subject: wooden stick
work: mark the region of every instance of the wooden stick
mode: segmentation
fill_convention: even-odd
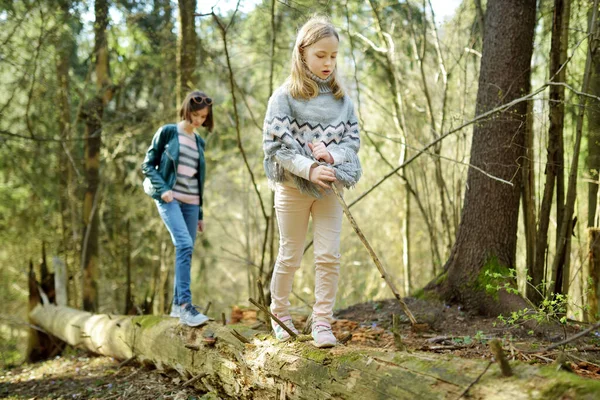
[[[190,385],[193,383],[194,383],[207,375],[208,374],[203,372],[201,373],[200,373],[194,377],[187,381],[182,384],[183,387]]]
[[[467,394],[471,387],[473,387],[481,378],[487,371],[489,368],[489,367],[494,363],[490,361],[480,375],[472,382],[469,385],[459,396],[457,399],[458,400],[462,398]]]
[[[493,339],[489,344],[493,354],[500,366],[503,376],[509,377],[513,375],[511,368],[504,354],[501,343],[498,339]]]
[[[207,315],[208,312],[212,304],[212,303],[213,302],[209,301],[206,306],[203,312],[204,315]]]
[[[417,321],[412,313],[400,296],[394,284],[374,250],[369,243],[354,219],[346,203],[334,183],[330,185],[330,186],[335,194],[343,209],[350,223],[367,250],[385,281],[392,291],[395,297],[399,302],[403,310],[410,320],[413,326],[417,324]]]
[[[287,332],[293,339],[297,339],[297,334],[295,333],[282,322],[266,307],[260,304],[253,299],[249,297],[249,301],[258,308],[262,311],[266,313],[268,315]]]
[[[118,370],[122,368],[128,364],[136,358],[136,356],[134,355],[120,363],[117,369]]]
[[[348,333],[339,340],[338,339],[338,343],[343,345],[345,344],[352,339],[353,335],[352,333]]]
[[[251,343],[248,339],[237,331],[238,330],[232,329],[232,335],[235,337],[243,343]]]
[[[223,326],[226,326],[226,319],[225,314],[223,311],[221,315],[222,319],[222,322]]]
[[[401,334],[400,333],[399,320],[399,316],[396,314],[392,314],[392,331],[394,339],[395,348],[400,351],[402,351],[406,350],[406,347],[402,340]]]

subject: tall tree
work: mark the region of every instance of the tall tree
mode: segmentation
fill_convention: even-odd
[[[523,307],[523,299],[502,289],[494,296],[486,290],[488,284],[499,283],[494,279],[488,276],[487,272],[506,274],[515,264],[521,176],[518,165],[524,154],[527,106],[525,102],[520,103],[475,125],[473,133],[470,163],[491,175],[512,182],[512,186],[491,178],[472,168],[469,169],[461,221],[457,234],[457,238],[445,267],[445,279],[439,279],[428,288],[435,288],[446,300],[459,302],[484,314],[495,314]],[[490,0],[487,4],[483,48],[475,115],[479,115],[499,105],[517,98],[530,91],[530,63],[533,50],[536,4],[535,0]]]
[[[95,17],[94,30],[95,40],[94,49],[96,90],[94,95],[83,105],[82,116],[85,123],[85,173],[87,184],[84,198],[83,213],[84,232],[82,250],[83,282],[83,306],[84,310],[96,312],[98,308],[98,271],[99,239],[99,220],[98,215],[100,172],[100,153],[102,133],[102,118],[105,104],[110,100],[112,93],[110,89],[109,66],[109,57],[106,33],[108,22],[108,10],[109,6],[107,0],[95,0]]]
[[[193,88],[196,84],[194,74],[196,65],[197,45],[197,37],[195,25],[195,18],[194,14],[196,9],[196,0],[179,0],[179,22],[178,61],[177,101],[178,105],[183,99],[185,92]]]
[[[590,99],[590,104],[587,109],[588,115],[588,148],[587,169],[592,175],[592,179],[598,181],[600,178],[600,103],[597,99]],[[596,36],[595,40],[590,40],[591,68],[591,74],[589,86],[589,92],[597,96],[600,95],[600,39]],[[598,204],[597,198],[598,194],[598,183],[588,183],[588,227],[598,227],[597,219],[600,214],[597,212]]]
[[[70,151],[71,125],[70,82],[69,74],[71,62],[75,49],[74,33],[71,28],[72,24],[72,18],[70,10],[72,4],[72,0],[60,0],[59,5],[59,19],[60,23],[59,38],[56,43],[56,74],[58,87],[56,100],[59,107],[57,119],[60,136],[63,140],[59,145],[57,161],[57,166],[59,181],[59,202],[62,231],[60,251],[68,272],[70,261],[68,257],[75,241],[78,222],[76,218],[75,205],[73,201],[73,177],[74,172],[68,155]]]
[[[570,281],[570,259],[571,237],[575,222],[573,218],[577,189],[577,184],[579,161],[579,156],[581,145],[581,141],[583,134],[583,128],[585,109],[588,96],[587,93],[591,76],[593,55],[592,51],[594,47],[593,42],[595,38],[598,2],[600,0],[595,0],[594,5],[591,10],[591,16],[589,27],[588,38],[589,42],[583,78],[578,110],[573,151],[569,173],[569,178],[565,203],[562,217],[559,221],[557,236],[556,254],[552,264],[552,280],[554,283],[554,293],[568,294]]]
[[[546,176],[541,206],[533,263],[528,264],[528,274],[532,277],[531,284],[527,289],[527,297],[535,303],[540,302],[542,293],[535,290],[544,280],[545,273],[548,232],[553,196],[557,180],[560,174],[562,180],[562,150],[564,119],[564,86],[550,86],[549,113],[550,125],[548,135],[547,160],[545,172]],[[568,31],[570,11],[570,0],[555,0],[554,5],[550,58],[549,75],[554,82],[565,82],[566,68],[562,66],[565,62],[568,44]]]

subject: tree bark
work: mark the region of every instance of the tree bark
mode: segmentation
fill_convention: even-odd
[[[26,360],[29,362],[35,362],[54,357],[62,351],[64,344],[45,332],[36,329],[32,326],[29,330],[26,354]],[[42,301],[40,289],[47,295],[47,301],[55,301],[54,280],[53,274],[49,274],[44,265],[46,261],[45,256],[40,270],[40,282],[37,281],[32,261],[30,262],[28,278],[28,286],[29,290],[28,303],[28,311],[30,312],[40,305]],[[29,315],[28,318],[31,324],[35,323]]]
[[[99,199],[100,169],[100,151],[102,143],[102,118],[105,106],[112,96],[109,74],[109,58],[106,31],[108,24],[108,10],[109,6],[107,0],[95,0],[95,21],[94,26],[95,42],[94,46],[96,85],[96,95],[89,99],[82,108],[82,118],[85,122],[85,173],[87,185],[84,197],[83,214],[84,235],[82,249],[83,287],[83,309],[90,311],[98,310],[98,291],[99,227],[98,209]]]
[[[489,272],[507,275],[510,269],[515,268],[515,260],[520,191],[522,175],[518,168],[524,157],[527,105],[522,102],[475,125],[473,133],[470,163],[496,177],[513,182],[513,187],[491,178],[472,168],[469,169],[461,221],[456,241],[445,267],[445,276],[428,285],[428,289],[436,289],[445,300],[463,303],[471,309],[486,315],[492,315],[523,308],[525,303],[521,297],[502,290],[490,294],[488,284],[493,286],[504,283],[487,275]],[[483,50],[475,115],[480,115],[498,105],[520,97],[530,90],[530,64],[533,47],[533,36],[535,24],[535,0],[490,0],[487,4]]]
[[[181,104],[186,92],[194,88],[197,84],[195,74],[197,50],[197,36],[195,28],[195,18],[194,14],[196,9],[196,0],[179,0],[179,37],[178,46],[179,50],[178,55],[178,62],[179,66],[178,70],[177,91],[177,105]]]
[[[587,303],[589,307],[584,316],[586,321],[591,322],[598,320],[600,310],[599,306],[600,294],[600,229],[592,227],[588,229],[588,243],[589,265],[589,275],[590,281],[587,293]]]
[[[75,48],[74,35],[71,29],[70,0],[61,0],[59,4],[61,26],[59,38],[56,44],[56,75],[58,84],[57,97],[57,104],[59,108],[57,118],[58,122],[59,136],[64,141],[58,144],[57,168],[59,184],[59,203],[62,235],[59,252],[64,261],[67,272],[69,269],[69,257],[72,253],[73,247],[73,233],[75,228],[73,224],[76,220],[74,216],[73,191],[73,170],[67,154],[70,148],[71,127],[70,82],[69,74],[70,66],[70,60]]]
[[[539,303],[545,293],[541,285],[545,279],[546,267],[546,255],[548,247],[548,231],[554,191],[557,179],[562,179],[564,154],[560,154],[562,150],[564,119],[564,86],[550,85],[549,113],[550,125],[548,135],[547,160],[545,172],[546,176],[536,239],[536,252],[533,264],[529,264],[528,273],[532,278],[531,283],[532,287],[528,287],[527,296],[534,303]],[[551,41],[549,74],[553,81],[564,82],[566,75],[566,68],[560,69],[566,60],[566,52],[568,45],[568,31],[570,11],[570,0],[555,0],[552,29],[552,37]],[[562,196],[557,196],[557,202],[560,201],[562,206]],[[534,287],[541,288],[541,293],[535,290]]]
[[[238,325],[234,327],[252,342],[245,345],[233,336],[231,327],[210,323],[206,328],[189,328],[178,325],[176,319],[156,316],[127,317],[123,316],[96,315],[68,308],[50,305],[33,309],[31,319],[50,333],[72,345],[85,348],[96,353],[126,360],[133,356],[141,363],[155,364],[159,369],[175,369],[187,378],[206,374],[194,384],[197,389],[212,392],[222,398],[249,399],[257,400],[282,398],[293,399],[456,399],[467,392],[471,399],[489,399],[492,394],[495,399],[514,399],[515,393],[524,394],[530,399],[537,398],[539,393],[551,393],[558,398],[567,393],[572,397],[583,400],[594,399],[600,388],[600,383],[562,372],[539,373],[539,368],[521,363],[511,364],[516,376],[508,380],[503,379],[496,364],[481,376],[488,366],[488,362],[421,353],[395,352],[372,349],[355,349],[339,346],[332,350],[320,350],[305,342],[279,343],[269,338],[258,339],[250,329]],[[205,345],[202,338],[210,332],[217,340],[214,346]]]
[[[534,145],[533,116],[533,102],[527,102],[526,133],[526,154],[524,160],[523,174],[522,197],[523,218],[524,224],[526,247],[526,264],[529,270],[534,265],[536,248],[536,228],[535,171],[534,158],[535,160]],[[529,299],[531,299],[530,295],[531,285],[526,285],[526,292]]]
[[[590,105],[587,109],[588,113],[588,148],[587,169],[592,175],[592,179],[599,181],[600,177],[599,173],[600,169],[600,101],[591,98]],[[590,93],[597,96],[600,95],[600,40],[597,38],[590,42],[592,59],[591,62]],[[596,221],[598,217],[597,210],[598,183],[590,183],[588,185],[588,227],[594,227],[599,225]]]
[[[559,221],[559,226],[557,234],[557,248],[554,260],[552,266],[552,280],[554,283],[554,292],[559,293],[568,294],[570,274],[570,246],[574,223],[573,218],[574,209],[577,191],[577,181],[580,151],[583,132],[583,124],[587,100],[587,96],[581,95],[579,103],[579,114],[577,117],[577,121],[575,133],[575,140],[570,169],[566,200],[562,217]],[[590,80],[593,43],[592,41],[597,28],[596,24],[598,12],[598,0],[594,0],[593,10],[589,26],[589,33],[588,37],[590,42],[588,49],[583,77],[581,93],[586,93],[588,89]]]

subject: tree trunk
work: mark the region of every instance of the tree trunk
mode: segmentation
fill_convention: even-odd
[[[197,36],[195,28],[195,18],[194,14],[196,9],[196,0],[179,0],[179,27],[180,31],[178,45],[179,50],[178,55],[178,62],[179,66],[178,70],[177,93],[177,105],[181,104],[186,92],[192,89],[196,86],[195,74],[197,49]]]
[[[96,311],[98,306],[98,266],[99,240],[98,235],[99,231],[98,204],[100,175],[99,171],[101,140],[101,120],[103,111],[102,100],[98,97],[94,97],[85,103],[82,109],[82,118],[85,122],[85,174],[87,185],[84,198],[83,211],[83,221],[84,231],[82,247],[83,288],[83,310]]]
[[[591,322],[598,320],[600,309],[599,310],[600,290],[600,229],[596,228],[588,228],[588,243],[589,265],[589,275],[590,281],[587,293],[587,303],[589,308],[584,316],[586,321]]]
[[[56,73],[58,85],[57,96],[59,137],[65,140],[58,144],[57,168],[59,184],[59,204],[62,234],[59,252],[64,261],[67,272],[69,268],[69,257],[73,249],[73,234],[75,227],[71,224],[76,221],[74,217],[73,191],[73,169],[67,154],[70,148],[71,126],[70,93],[70,80],[69,76],[70,60],[75,48],[74,35],[70,28],[71,17],[70,13],[71,1],[59,1],[61,26],[59,39],[56,44]]]
[[[108,49],[106,35],[106,31],[108,24],[108,0],[95,0],[95,21],[94,25],[95,43],[94,47],[97,94],[87,101],[82,110],[82,116],[85,123],[85,172],[87,184],[84,198],[83,215],[84,234],[82,249],[83,285],[83,309],[90,311],[98,310],[98,289],[99,221],[98,215],[100,172],[100,157],[102,125],[102,118],[105,104],[109,101],[112,95],[110,88]]]
[[[64,347],[63,343],[57,341],[54,337],[32,327],[29,327],[28,341],[26,353],[26,360],[29,362],[35,362],[54,357],[61,352]],[[44,267],[45,262],[45,255],[43,255],[43,262],[41,267],[40,278],[39,282],[37,281],[32,261],[30,262],[28,280],[29,295],[28,298],[28,311],[30,312],[40,305],[42,301],[40,289],[47,294],[47,301],[54,301],[54,288],[53,275],[48,273],[47,268]],[[28,319],[31,324],[35,323],[29,314]]]
[[[526,246],[526,265],[529,270],[534,264],[535,256],[535,252],[537,245],[536,240],[536,228],[535,173],[534,154],[533,107],[533,102],[527,102],[526,137],[525,141],[526,145],[526,153],[523,164],[522,204]],[[527,297],[531,299],[529,293],[532,288],[530,285],[526,285]]]
[[[536,304],[541,301],[545,291],[541,286],[546,277],[546,264],[548,244],[548,233],[555,183],[557,188],[557,204],[562,208],[563,197],[562,193],[565,189],[559,189],[557,178],[562,181],[564,168],[562,164],[564,157],[563,151],[564,105],[564,88],[560,86],[550,86],[549,114],[550,124],[548,135],[547,162],[545,171],[546,175],[536,242],[537,246],[534,264],[529,267],[528,274],[532,277],[531,285],[541,289],[541,293],[536,292],[533,288],[528,288],[527,297]],[[566,60],[566,52],[568,45],[568,30],[570,15],[570,0],[555,0],[552,29],[552,37],[551,41],[549,74],[553,81],[564,82],[566,75],[566,67],[559,70]],[[557,207],[557,221],[559,212],[559,207]],[[560,187],[565,185],[561,182]]]
[[[588,107],[588,148],[587,169],[592,175],[592,179],[599,181],[600,177],[599,173],[600,169],[600,101],[594,99],[590,99],[590,107]],[[590,93],[597,96],[600,96],[600,51],[599,40],[597,39],[590,42],[592,59],[591,62]],[[596,212],[597,208],[598,183],[588,183],[588,227],[594,227],[599,225],[596,222],[598,216]]]
[[[521,179],[519,165],[524,158],[527,104],[523,102],[474,126],[470,163],[484,170],[493,176],[513,182],[513,187],[495,180],[473,169],[469,169],[461,221],[456,241],[445,267],[446,276],[431,283],[428,288],[434,288],[448,301],[461,302],[471,309],[486,315],[493,315],[525,307],[523,299],[504,290],[492,293],[486,289],[502,283],[487,274],[491,272],[507,275],[510,269],[515,268],[515,259]],[[503,103],[508,102],[530,91],[530,64],[533,47],[533,36],[535,24],[535,0],[490,0],[487,4],[484,41],[476,109],[477,116]]]
[[[211,392],[223,398],[252,399],[457,399],[468,389],[469,399],[513,399],[516,393],[525,395],[527,399],[539,398],[538,393],[552,393],[552,398],[562,398],[563,393],[581,400],[594,399],[600,388],[600,383],[562,372],[540,372],[539,368],[521,363],[512,363],[515,376],[509,380],[503,379],[496,364],[486,372],[488,362],[420,353],[396,352],[368,349],[358,350],[341,346],[329,351],[316,349],[310,344],[301,342],[278,343],[271,339],[260,339],[254,336],[254,332],[240,325],[234,327],[252,342],[244,345],[233,336],[231,328],[212,323],[204,328],[190,328],[179,326],[174,318],[151,316],[135,317],[96,315],[68,308],[49,305],[34,309],[30,316],[37,324],[69,344],[85,348],[93,352],[120,359],[127,359],[133,356],[141,363],[153,364],[162,369],[175,369],[186,377],[203,376],[194,383],[197,389]],[[202,337],[211,332],[218,340],[214,346],[205,345]]]
[[[557,248],[554,260],[552,266],[552,281],[555,283],[554,292],[559,293],[568,294],[569,286],[568,288],[570,273],[570,244],[574,223],[573,216],[577,190],[577,182],[580,151],[583,132],[583,126],[587,96],[581,95],[579,102],[579,114],[577,117],[577,121],[575,133],[575,140],[570,169],[566,200],[562,217],[559,221],[559,226],[557,234]],[[588,49],[583,77],[581,92],[586,93],[589,86],[591,71],[592,52],[593,46],[591,43],[597,28],[598,0],[595,0],[589,25],[589,33],[588,37],[590,42]]]

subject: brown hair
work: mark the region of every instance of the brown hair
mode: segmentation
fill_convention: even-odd
[[[212,107],[213,100],[203,92],[199,91],[193,91],[188,93],[183,101],[179,110],[180,119],[191,123],[191,113],[208,107],[208,115],[202,126],[206,127],[209,132],[211,132],[214,126]]]
[[[290,95],[295,98],[306,99],[314,98],[320,93],[316,82],[309,77],[307,73],[308,68],[305,64],[303,54],[305,49],[320,40],[327,37],[334,37],[339,41],[339,36],[335,28],[328,18],[321,16],[314,16],[307,21],[299,30],[293,50],[291,72],[289,79]],[[341,99],[344,95],[344,91],[337,77],[337,62],[330,85],[333,94],[336,99]]]

